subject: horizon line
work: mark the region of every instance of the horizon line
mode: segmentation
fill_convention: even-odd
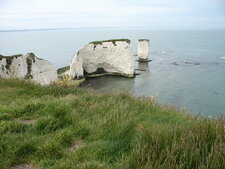
[[[117,28],[124,29],[135,28],[154,30],[219,30],[217,31],[221,30],[225,30],[225,28],[207,28],[209,29],[205,28],[206,29],[200,28],[202,29],[194,28],[176,28],[178,29],[172,28],[150,28],[146,26],[145,28],[145,26],[141,27],[129,26],[131,27],[79,27],[75,28],[77,27],[63,28],[38,28],[22,29],[0,29],[0,32],[19,32],[36,31],[41,31],[58,30],[65,30],[82,29],[119,29]]]

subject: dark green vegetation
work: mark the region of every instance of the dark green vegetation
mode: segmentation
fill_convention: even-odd
[[[149,41],[149,39],[139,39],[139,41]]]
[[[67,66],[57,69],[57,74],[60,75],[64,73],[70,69],[70,66]]]
[[[14,58],[21,57],[23,55],[21,54],[17,54],[19,55],[6,56],[0,55],[0,60],[4,58]]]
[[[9,168],[18,164],[28,163],[33,165],[37,168],[47,168],[70,169],[74,168],[85,169],[165,169],[173,169],[177,168],[182,169],[225,169],[225,123],[223,119],[216,119],[212,120],[189,117],[181,113],[176,112],[173,108],[166,107],[158,104],[153,99],[142,97],[136,98],[127,93],[122,92],[115,94],[97,94],[89,89],[69,88],[64,88],[56,86],[43,87],[36,85],[16,80],[0,80],[0,169]]]
[[[27,65],[27,74],[25,78],[26,79],[32,79],[33,77],[31,74],[32,69],[32,65],[34,61],[35,63],[35,55],[33,53],[29,53],[29,55],[26,59]]]
[[[128,39],[112,39],[110,40],[96,41],[90,42],[91,44],[98,45],[102,45],[102,43],[107,42],[112,42],[115,46],[116,44],[116,42],[120,41],[124,41],[130,44],[131,41]]]
[[[11,65],[14,58],[17,58],[22,56],[22,54],[17,54],[19,55],[6,56],[0,55],[0,60],[5,59],[6,59],[6,65],[5,67],[8,71],[10,69],[10,65]],[[4,68],[1,69],[4,71]]]

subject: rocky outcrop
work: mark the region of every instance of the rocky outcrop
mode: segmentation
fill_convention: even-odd
[[[124,76],[133,77],[134,75],[134,64],[130,42],[128,39],[121,39],[119,40],[114,40],[100,41],[92,42],[86,45],[75,54],[71,62],[69,74],[72,79],[82,77],[86,72],[86,74],[90,74],[107,73],[116,74]]]
[[[69,75],[71,79],[76,79],[76,78],[78,79],[83,77],[84,75],[83,64],[83,60],[81,56],[80,54],[79,56],[80,51],[78,51],[73,57],[72,62],[71,60],[70,66]]]
[[[148,39],[140,39],[138,42],[138,53],[139,61],[149,61],[149,44],[150,46],[149,41]]]
[[[38,58],[32,53],[27,53],[29,54],[23,55],[4,56],[0,55],[0,77],[5,78],[14,78],[25,79],[29,79],[33,82],[39,83],[39,84],[43,85],[47,85],[57,80],[57,71],[54,65],[49,62],[49,61]]]

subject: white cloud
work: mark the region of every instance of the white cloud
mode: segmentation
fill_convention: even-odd
[[[225,12],[221,12],[224,6],[223,0],[190,0],[188,1],[182,0],[108,0],[0,0],[0,29],[34,28],[61,27],[82,27],[119,26],[133,26],[137,25],[142,26],[150,26],[154,24],[158,24],[158,26],[165,26],[165,21],[173,21],[175,25],[179,26],[176,20],[178,21],[180,17],[186,18],[187,22],[191,22],[197,19],[197,18],[215,16],[219,15],[225,16]],[[192,17],[192,20],[188,20],[187,17]],[[200,18],[198,22],[201,22]]]

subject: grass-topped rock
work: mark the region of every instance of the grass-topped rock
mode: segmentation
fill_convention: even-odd
[[[148,39],[139,39],[139,41],[151,41]]]
[[[148,39],[139,39],[138,44],[138,61],[141,62],[149,62],[152,60],[149,60],[149,55],[150,51],[149,47],[150,49],[150,44]]]
[[[110,39],[112,40],[108,40],[96,41],[90,42],[90,44],[98,45],[102,45],[102,43],[107,42],[112,42],[115,46],[116,42],[120,42],[118,41],[122,42],[120,41],[125,42],[130,44],[131,41],[128,39]]]
[[[104,73],[100,75],[119,75],[129,77],[134,77],[134,64],[130,42],[130,40],[126,39],[114,39],[112,40],[108,40],[91,42],[86,45],[82,48],[76,53],[75,54],[71,62],[69,74],[71,79],[76,79],[84,76],[84,72],[88,75],[92,75],[96,73],[99,69],[104,70]]]
[[[14,78],[31,80],[31,81],[42,84],[43,85],[47,85],[51,83],[57,79],[57,75],[56,68],[49,62],[40,58],[36,57],[34,53],[29,53],[25,55],[21,55],[4,56],[0,55],[0,77],[3,78]]]

